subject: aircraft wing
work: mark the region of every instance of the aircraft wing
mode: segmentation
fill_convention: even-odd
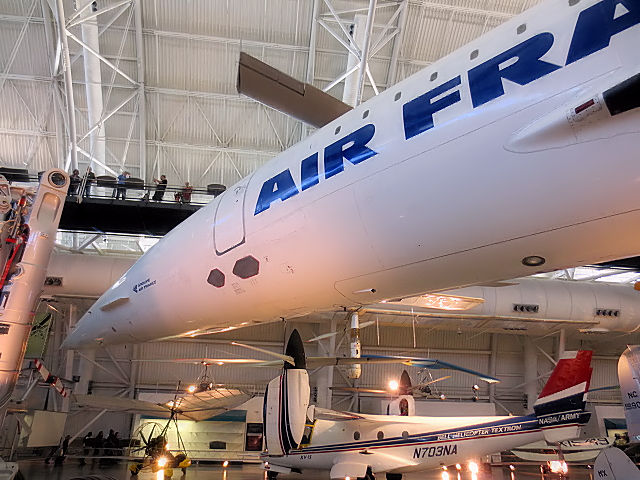
[[[135,399],[119,397],[112,397],[97,395],[73,395],[74,400],[81,407],[94,410],[105,410],[123,413],[130,413],[154,416],[166,418],[170,418],[172,407],[176,411],[179,419],[187,419],[197,421],[204,420],[239,406],[251,397],[246,393],[236,389],[218,388],[179,397],[175,400],[175,406],[173,400],[163,404],[156,403]]]
[[[437,370],[444,369],[462,372],[476,376],[489,383],[500,383],[499,379],[495,377],[476,371],[450,363],[435,359],[414,357],[398,356],[370,355],[363,355],[359,358],[341,357],[306,357],[307,368],[316,368],[324,366],[346,365],[376,363],[382,363],[391,364],[395,363],[404,365]]]
[[[488,383],[497,383],[501,382],[498,378],[476,371],[437,359],[422,358],[416,357],[394,356],[368,355],[362,355],[365,357],[374,359],[379,358],[393,359],[394,358],[398,360],[398,362],[408,366],[412,366],[436,370],[442,370],[440,369],[457,371],[477,376],[482,380]]]
[[[161,405],[141,400],[121,397],[114,397],[99,395],[95,395],[73,394],[72,397],[79,406],[88,409],[103,409],[113,412],[138,414],[160,416],[169,416],[169,409]]]

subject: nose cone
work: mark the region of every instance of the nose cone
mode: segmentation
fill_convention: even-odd
[[[121,284],[116,284],[101,296],[80,319],[62,344],[62,348],[72,349],[93,348],[101,344],[127,343],[133,340],[127,327],[127,319],[131,317],[131,300],[126,287]]]
[[[100,335],[97,326],[99,322],[99,315],[94,315],[92,312],[93,306],[77,323],[65,340],[63,342],[61,347],[65,349],[75,349],[97,347],[100,343]]]

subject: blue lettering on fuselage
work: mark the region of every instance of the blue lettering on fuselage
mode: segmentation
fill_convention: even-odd
[[[544,31],[499,54],[468,71],[469,94],[474,109],[505,95],[503,79],[524,86],[563,67],[541,59],[554,46],[554,35]],[[580,12],[572,37],[565,66],[570,64],[608,47],[613,36],[640,23],[640,0],[604,0]],[[406,141],[435,127],[434,114],[461,101],[461,76],[459,75],[405,103],[402,107],[402,118]],[[291,172],[288,168],[264,182],[261,188],[254,213],[256,215],[268,209],[274,202],[286,200],[320,183],[319,164],[319,153],[315,153],[301,160],[300,167],[301,184],[298,188]],[[344,171],[345,159],[354,166],[378,154],[367,145],[374,137],[375,125],[367,124],[324,148],[323,154],[324,178],[326,180]]]
[[[414,448],[413,458],[416,459],[436,457],[453,455],[457,454],[457,443],[452,445],[442,445]]]
[[[520,85],[525,85],[554,71],[561,67],[539,59],[550,50],[554,42],[553,34],[547,32],[536,35],[514,47],[473,68],[468,72],[469,84],[473,107],[478,107],[505,94],[502,79],[509,80]],[[500,65],[513,59],[516,61],[501,69]]]

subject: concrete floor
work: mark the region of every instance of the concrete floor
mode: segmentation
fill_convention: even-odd
[[[107,467],[88,464],[84,466],[80,466],[77,461],[71,460],[61,466],[47,465],[41,460],[19,461],[21,470],[26,480],[59,480],[88,479],[93,475],[101,475],[93,480],[127,480],[131,478],[125,462]],[[232,465],[225,469],[218,465],[194,465],[188,469],[187,474],[183,476],[179,469],[174,471],[173,480],[266,480],[266,474],[259,465]],[[507,470],[495,474],[480,476],[478,480],[559,480],[556,476],[542,478],[537,468],[533,467],[519,467],[512,478]],[[320,472],[302,475],[295,474],[280,476],[278,480],[328,480],[328,474]],[[566,480],[592,480],[591,471],[581,467],[570,467],[570,473]],[[405,480],[442,480],[441,471],[432,471],[405,476]],[[143,471],[138,476],[138,480],[157,480],[157,475],[149,471]],[[468,475],[463,475],[459,479],[452,473],[449,480],[472,480]],[[384,480],[384,476],[378,476],[378,480]]]

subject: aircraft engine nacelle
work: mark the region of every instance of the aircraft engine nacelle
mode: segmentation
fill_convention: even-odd
[[[387,415],[410,416],[415,416],[415,398],[411,395],[402,395],[390,402],[387,408]]]
[[[310,390],[308,372],[303,369],[286,369],[284,373],[270,382],[265,393],[263,410],[264,432],[267,452],[271,455],[283,455],[288,453],[292,450],[297,449],[303,437],[307,412],[309,406]]]

